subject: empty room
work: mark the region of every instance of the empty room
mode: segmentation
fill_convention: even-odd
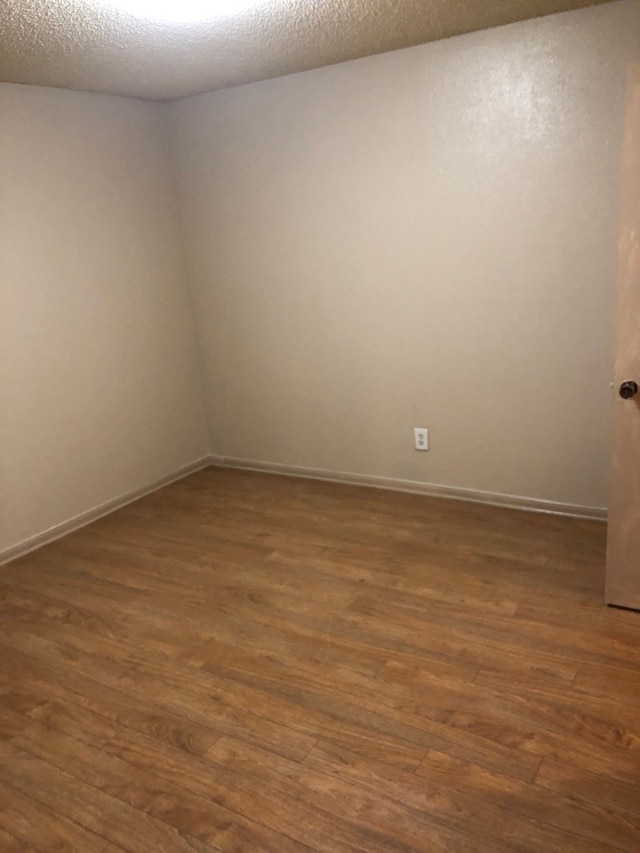
[[[640,841],[640,0],[405,0],[7,0],[0,8],[0,852],[207,853],[639,853]]]

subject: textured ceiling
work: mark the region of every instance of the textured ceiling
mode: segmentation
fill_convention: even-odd
[[[304,70],[532,17],[588,6],[608,0],[262,0],[247,0],[248,11],[224,14],[199,24],[169,24],[133,16],[97,0],[0,0],[0,80],[162,99],[207,91]],[[201,3],[213,13],[221,0]],[[170,0],[149,0],[157,9]],[[179,10],[189,0],[174,0]],[[122,8],[125,0],[111,0]]]

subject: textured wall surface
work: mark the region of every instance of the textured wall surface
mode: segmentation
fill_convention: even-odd
[[[607,503],[612,364],[612,298],[616,264],[618,167],[626,59],[640,54],[640,5],[624,2],[484,32],[177,102],[169,106],[180,177],[191,270],[202,347],[213,453],[232,457],[436,483],[597,507]],[[430,427],[432,450],[425,455],[412,450],[412,426]]]
[[[0,83],[0,515],[0,551],[123,494],[148,485],[207,453],[207,443],[175,206],[160,104]]]
[[[378,0],[172,0],[5,0],[0,5],[0,80],[131,95],[161,99],[211,90],[299,71],[528,18],[593,4],[602,0]],[[173,21],[161,20],[159,10],[173,7]],[[191,12],[205,8],[210,11],[211,19],[203,21]]]

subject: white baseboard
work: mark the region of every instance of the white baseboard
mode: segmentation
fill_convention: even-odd
[[[607,508],[591,507],[421,482],[342,472],[219,456],[205,456],[146,486],[106,502],[29,538],[0,552],[0,566],[25,555],[131,503],[169,484],[207,467],[231,468],[382,489],[491,505],[501,507],[601,521],[607,521]]]
[[[215,467],[240,469],[268,473],[383,489],[484,504],[500,507],[602,521],[607,520],[607,508],[591,507],[538,499],[421,482],[341,472],[218,456],[211,456],[211,465]]]
[[[52,527],[0,552],[0,566],[25,555],[39,548],[95,521],[169,484],[207,467],[211,464],[209,456],[205,456],[159,479],[148,485],[132,491],[104,503]]]

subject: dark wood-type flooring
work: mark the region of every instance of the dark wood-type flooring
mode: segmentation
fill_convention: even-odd
[[[603,607],[604,524],[270,475],[207,469],[0,569],[0,851],[246,851],[409,851],[469,853],[640,851],[640,614]]]

